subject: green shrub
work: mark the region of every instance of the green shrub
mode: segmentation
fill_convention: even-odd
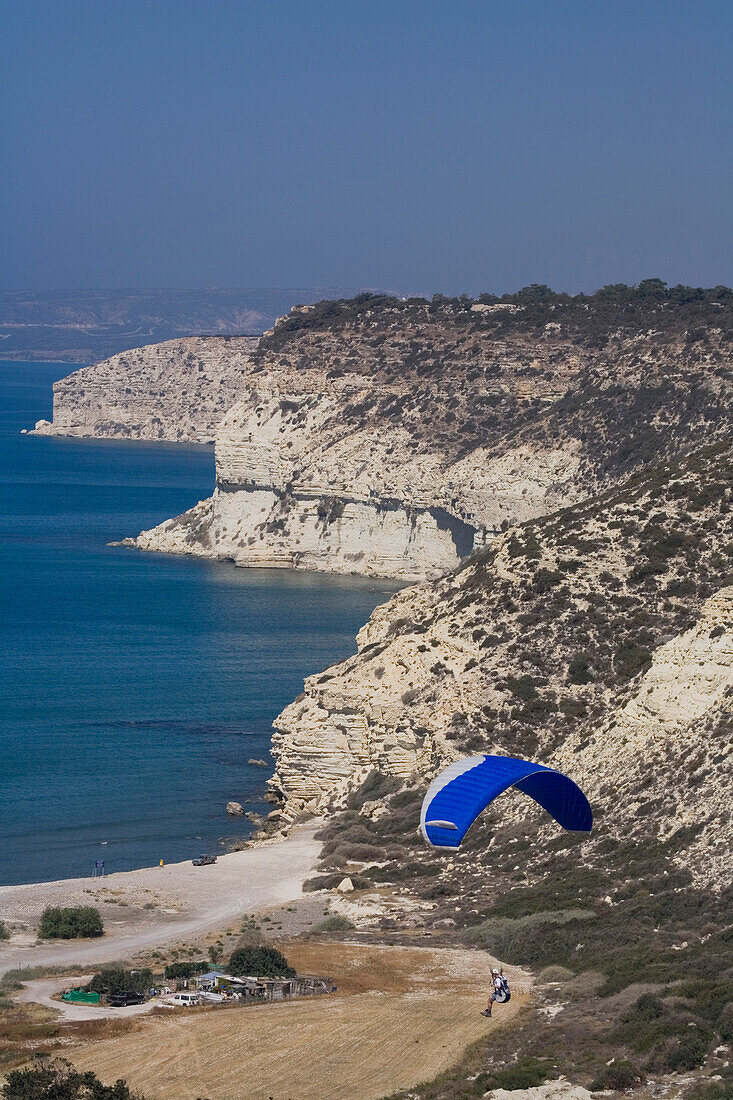
[[[352,844],[348,843],[338,845],[324,860],[325,864],[330,864],[336,867],[342,867],[347,864],[354,863],[378,863],[384,861],[386,854],[384,847],[374,845]]]
[[[91,991],[106,995],[132,991],[140,993],[147,991],[153,985],[153,976],[151,970],[146,968],[142,969],[129,970],[118,966],[111,966],[102,969],[94,976],[86,988]]]
[[[236,949],[231,956],[228,969],[233,976],[274,977],[294,977],[296,973],[279,950],[270,946],[249,946]]]
[[[103,924],[99,910],[89,906],[82,907],[48,907],[43,910],[39,928],[39,936],[43,939],[60,938],[64,939],[97,937],[103,935]]]
[[[652,655],[647,647],[630,640],[621,644],[617,649],[614,655],[614,667],[617,674],[624,678],[629,679],[646,670],[651,663]]]
[[[551,570],[543,567],[537,570],[533,579],[532,586],[535,592],[539,594],[544,594],[550,591],[550,589],[559,584],[562,580],[562,576],[560,572],[556,570]]]
[[[418,790],[410,789],[402,790],[391,796],[390,801],[390,809],[404,809],[408,807],[418,810],[422,802],[426,790],[422,788]]]
[[[567,680],[573,684],[582,685],[591,682],[593,678],[590,659],[587,654],[577,654],[569,661]]]
[[[622,1060],[613,1062],[602,1070],[593,1080],[590,1087],[592,1091],[602,1091],[606,1090],[623,1091],[633,1088],[637,1083],[643,1080],[643,1075],[628,1061]]]
[[[713,1037],[711,1032],[693,1023],[688,1023],[680,1034],[670,1036],[657,1044],[649,1060],[649,1068],[659,1072],[677,1072],[695,1069],[704,1063]]]
[[[538,694],[532,677],[527,674],[517,678],[511,676],[507,677],[506,684],[508,689],[514,697],[527,702],[536,698]]]
[[[628,1019],[651,1021],[659,1018],[665,1014],[665,1006],[660,998],[651,993],[646,993],[641,995],[637,1001],[633,1012],[629,1015]]]
[[[6,940],[10,938],[10,933],[7,927],[3,921],[0,921],[0,940]]]
[[[398,859],[392,865],[370,869],[370,876],[374,882],[391,882],[404,881],[414,878],[430,877],[438,874],[441,868],[439,864],[433,863],[428,864],[417,862],[406,862]]]
[[[569,925],[569,939],[574,946],[578,937],[577,923],[595,918],[595,911],[570,908],[570,910],[541,911],[514,918],[495,916],[490,917],[478,925],[465,931],[462,936],[466,941],[486,950],[500,958],[519,963],[536,964],[551,959],[559,954],[555,938],[557,926]]]
[[[364,824],[359,823],[344,829],[333,838],[326,841],[323,846],[321,854],[322,858],[328,855],[336,849],[339,845],[351,843],[356,844],[365,844],[374,846],[377,842],[374,833],[369,830]]]
[[[733,1039],[733,1000],[723,1007],[719,1019],[719,1027],[721,1039],[725,1042],[731,1042]]]
[[[549,1068],[547,1064],[533,1057],[525,1056],[515,1064],[490,1073],[481,1074],[479,1079],[482,1089],[504,1089],[508,1091],[533,1088],[543,1083],[549,1075]]]
[[[724,980],[712,979],[687,983],[675,989],[675,993],[689,1003],[696,1014],[717,1027],[723,1039],[727,1041],[732,1038],[731,1029],[733,1025],[733,974]],[[726,1033],[726,1018],[728,1022],[728,1029]]]
[[[347,931],[355,928],[354,923],[345,917],[338,915],[325,918],[325,919],[313,926],[313,932],[334,932]]]
[[[366,802],[386,797],[399,790],[402,785],[402,781],[396,777],[385,774],[373,769],[367,776],[359,788],[348,797],[347,802],[348,810],[360,811]]]
[[[685,1095],[685,1100],[733,1100],[733,1080],[720,1080],[718,1081],[701,1081],[696,1083]]]
[[[183,962],[176,962],[166,966],[164,972],[165,977],[169,979],[181,979],[185,980],[190,978],[197,974],[205,973],[210,970],[211,962],[204,960],[199,961]]]
[[[141,1094],[131,1092],[125,1081],[120,1079],[112,1086],[105,1086],[92,1071],[79,1072],[66,1060],[49,1058],[45,1055],[35,1055],[33,1066],[9,1072],[2,1090],[2,1100],[144,1100]]]

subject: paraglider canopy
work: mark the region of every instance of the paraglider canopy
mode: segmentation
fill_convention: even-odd
[[[477,755],[453,763],[437,776],[430,786],[423,802],[421,816],[421,832],[432,847],[458,848],[470,826],[491,801],[511,786],[531,796],[566,830],[590,832],[592,827],[592,811],[585,795],[569,777],[554,769],[519,758],[491,755]]]

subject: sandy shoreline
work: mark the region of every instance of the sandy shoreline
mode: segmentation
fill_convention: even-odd
[[[254,910],[282,904],[301,896],[303,881],[310,875],[321,845],[313,838],[318,825],[313,823],[296,830],[286,840],[270,841],[220,857],[215,865],[197,868],[188,862],[112,874],[100,879],[88,878],[0,887],[0,919],[10,926],[24,925],[23,931],[0,943],[0,975],[12,969],[31,966],[84,965],[90,962],[131,957],[135,953],[200,933],[213,931]],[[95,905],[101,910],[105,925],[105,936],[97,940],[63,941],[36,944],[34,933],[42,909],[47,906]]]

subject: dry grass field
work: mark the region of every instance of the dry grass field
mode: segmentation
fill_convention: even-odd
[[[390,1092],[432,1078],[458,1060],[464,1048],[492,1028],[505,1026],[529,996],[517,992],[508,1006],[497,1006],[492,1021],[481,1017],[491,960],[484,954],[458,949],[412,948],[292,942],[284,950],[299,972],[329,974],[339,989],[331,996],[257,1007],[176,1011],[168,1016],[143,1019],[123,1036],[81,1045],[66,1052],[79,1068],[92,1069],[106,1082],[122,1077],[152,1100],[339,1100],[377,1100]]]

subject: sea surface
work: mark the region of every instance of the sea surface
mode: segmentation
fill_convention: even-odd
[[[71,371],[69,364],[0,362],[0,885],[91,874],[96,860],[104,860],[108,872],[185,859],[206,851],[223,852],[221,839],[249,833],[249,822],[225,816],[225,803],[232,798],[259,812],[269,770],[247,764],[249,758],[269,759],[270,725],[276,714],[302,690],[302,679],[355,651],[355,632],[397,586],[364,579],[239,569],[230,564],[143,553],[107,545],[182,511],[210,493],[214,474],[213,448],[174,445],[53,439],[19,434],[41,417],[51,418],[51,383]]]

